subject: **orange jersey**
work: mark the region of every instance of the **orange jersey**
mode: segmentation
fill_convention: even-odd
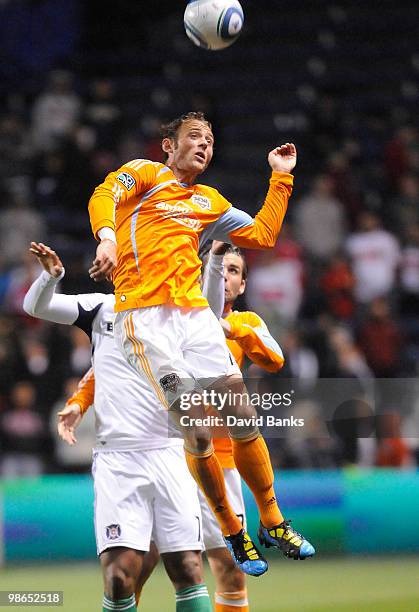
[[[248,248],[272,248],[276,242],[286,210],[293,183],[293,176],[287,173],[273,172],[268,193],[262,209],[254,219],[244,212],[234,208],[216,189],[201,184],[187,185],[178,181],[172,171],[162,163],[139,159],[130,162],[108,175],[103,183],[96,188],[89,202],[89,214],[95,238],[102,227],[109,227],[116,231],[118,263],[113,276],[117,311],[163,304],[171,304],[182,307],[198,307],[207,306],[207,301],[202,295],[199,283],[201,264],[198,254],[199,245],[214,238]]]
[[[270,372],[278,371],[284,365],[284,357],[279,346],[270,334],[264,321],[254,312],[241,312],[233,311],[225,318],[231,328],[231,337],[227,340],[227,344],[238,365],[242,369],[246,355],[255,364]],[[232,446],[230,438],[214,438],[214,448],[217,456],[223,468],[235,468],[232,450]]]

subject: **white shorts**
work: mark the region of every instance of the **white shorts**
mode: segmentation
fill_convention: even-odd
[[[207,503],[203,494],[199,490],[199,500],[201,507],[203,526],[204,545],[206,550],[226,547],[219,524]],[[242,492],[241,479],[239,472],[236,468],[223,468],[226,485],[227,495],[233,510],[237,516],[241,519],[242,525],[246,530],[246,518],[244,501]]]
[[[160,305],[117,313],[115,320],[115,338],[118,346],[129,362],[153,388],[163,405],[170,405],[184,393],[201,388],[197,381],[204,387],[221,378],[233,374],[241,377],[241,373],[227,346],[221,326],[210,308],[193,308],[188,310],[167,305]]]
[[[188,470],[184,456],[183,447],[170,447],[168,448],[145,451],[94,451],[92,472],[94,479],[95,501],[94,515],[95,519],[95,530],[98,555],[108,548],[122,546],[141,551],[148,551],[152,538],[161,553],[203,549],[203,544],[201,514],[196,485]]]

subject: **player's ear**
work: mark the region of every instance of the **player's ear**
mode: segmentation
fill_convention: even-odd
[[[163,139],[162,142],[161,147],[162,145],[162,150],[168,155],[173,152],[174,146],[174,141],[171,139],[167,137]]]
[[[246,286],[246,280],[244,279],[242,279],[239,290],[239,295],[242,295],[244,293]]]

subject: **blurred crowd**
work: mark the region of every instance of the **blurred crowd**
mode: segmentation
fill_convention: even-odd
[[[299,140],[292,132],[287,140],[295,139],[301,155],[294,192],[279,241],[272,251],[248,252],[249,274],[247,289],[237,306],[259,312],[282,347],[286,358],[285,368],[273,378],[291,378],[310,385],[321,379],[388,380],[416,379],[419,373],[419,126],[416,115],[400,112],[396,120],[370,116],[359,131],[354,130],[354,117],[345,117],[334,95],[319,96],[308,117],[308,138]],[[94,286],[86,273],[96,248],[88,225],[87,202],[95,186],[124,161],[140,157],[161,160],[158,125],[171,117],[169,109],[134,116],[124,107],[112,77],[96,77],[82,84],[70,70],[50,70],[37,94],[29,97],[17,89],[1,99],[0,120],[0,429],[1,474],[7,477],[53,472],[89,470],[93,440],[93,414],[84,419],[76,449],[68,449],[56,436],[56,414],[90,365],[90,341],[80,329],[44,323],[26,316],[21,307],[24,295],[41,270],[28,251],[30,240],[42,241],[56,249],[67,270],[59,290],[69,293],[112,290],[112,286]],[[388,402],[378,424],[364,438],[356,420],[357,410],[338,418],[353,423],[341,434],[320,435],[321,412],[309,402],[300,407],[310,427],[303,438],[286,437],[269,441],[275,464],[285,467],[331,467],[349,465],[412,467],[418,462],[414,423],[419,406],[414,397],[407,407]],[[189,100],[209,112],[209,117],[222,126],[222,112],[204,96]],[[206,180],[223,175],[223,159],[220,155]],[[247,202],[233,202],[254,215],[258,207]]]

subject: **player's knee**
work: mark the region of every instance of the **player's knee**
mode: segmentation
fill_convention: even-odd
[[[207,429],[203,428],[198,430],[195,437],[197,450],[201,452],[205,452],[209,447],[211,443],[211,432]]]
[[[246,583],[245,574],[238,568],[235,565],[234,568],[224,571],[220,580],[217,580],[217,591],[232,592],[244,591],[246,587]]]
[[[188,447],[192,448],[196,451],[200,453],[204,453],[210,448],[211,442],[211,433],[209,429],[205,427],[195,427],[194,429],[188,432],[185,438]]]
[[[166,570],[176,590],[180,590],[197,584],[201,584],[204,580],[201,553],[197,551],[183,551],[175,553],[167,553],[162,556]]]
[[[116,565],[112,564],[105,570],[105,592],[107,596],[114,600],[125,598],[130,596],[135,591],[135,586],[133,576],[129,575],[124,569]]]
[[[216,580],[216,585],[217,591],[230,592],[243,591],[246,587],[245,574],[236,566],[229,553],[228,556],[223,554],[212,555],[210,550],[208,555],[212,571]]]

